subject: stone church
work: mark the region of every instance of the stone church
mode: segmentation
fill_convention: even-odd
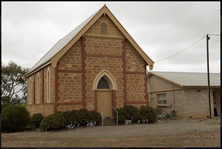
[[[31,115],[35,113],[41,113],[45,116],[61,111],[66,111],[83,109],[94,110],[98,112],[102,111],[104,117],[108,117],[113,118],[113,109],[120,108],[126,105],[132,105],[139,108],[142,105],[149,105],[149,102],[147,98],[147,81],[146,66],[148,66],[151,71],[153,69],[154,63],[139,46],[119,22],[105,4],[104,6],[92,15],[63,38],[58,41],[23,77],[27,84],[27,109],[29,110]]]

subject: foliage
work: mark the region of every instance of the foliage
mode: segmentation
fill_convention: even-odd
[[[92,121],[96,121],[96,123],[100,123],[102,120],[101,114],[95,111],[90,111],[90,113]]]
[[[142,118],[139,113],[139,110],[135,107],[132,105],[125,105],[123,108],[123,110],[125,110],[127,114],[127,119],[130,120],[133,118],[133,122],[138,122],[138,120],[142,119]]]
[[[47,130],[45,131],[54,130],[59,130],[64,128],[65,127],[66,119],[64,117],[62,112],[59,112],[55,113],[45,117],[46,118],[43,118],[40,124],[40,130]]]
[[[39,128],[39,126],[41,122],[44,117],[41,113],[35,113],[37,114],[33,114],[31,118],[32,124],[37,128]]]
[[[159,115],[163,113],[161,112],[163,112],[161,108],[156,108],[156,115]]]
[[[123,108],[118,108],[120,109],[116,109],[118,113],[118,122],[120,123],[124,123],[127,118],[128,114],[127,113]],[[114,118],[116,121],[117,117],[116,112],[114,112]]]
[[[140,114],[143,118],[144,119],[148,119],[149,121],[147,122],[152,123],[153,123],[157,121],[156,118],[156,111],[153,107],[149,106],[145,106],[143,104],[140,108],[139,112]]]
[[[27,100],[27,87],[25,82],[23,79],[23,75],[28,72],[28,70],[27,68],[23,68],[12,61],[10,61],[7,66],[1,63],[1,97],[2,105],[19,104],[23,103],[22,102]],[[22,92],[23,93],[21,97],[17,94]]]
[[[166,118],[170,118],[171,117],[170,114],[166,114],[165,117]]]
[[[80,125],[82,125],[82,126],[87,124],[89,120],[92,120],[90,113],[87,109],[80,109],[78,113],[78,115],[77,120]]]
[[[14,105],[10,105],[8,106],[2,110],[2,132],[15,132],[24,131],[26,127],[27,126],[29,125],[31,121],[31,117],[30,114],[24,106]]]
[[[116,109],[118,112],[118,119],[119,123],[124,123],[127,119],[131,120],[131,118],[133,118],[133,122],[136,123],[138,122],[138,120],[146,119],[150,120],[147,122],[152,123],[153,123],[157,121],[156,118],[156,111],[153,107],[147,106],[141,106],[139,110],[135,107],[131,105],[126,105],[122,108]],[[117,119],[116,112],[114,112],[114,117],[115,121]]]
[[[78,124],[78,123],[83,126],[84,126],[90,121],[95,121],[98,123],[102,121],[100,113],[98,113],[94,111],[89,111],[86,109],[80,109],[79,111],[77,110],[63,112],[59,112],[54,114],[52,114],[43,118],[40,124],[40,130],[57,130],[62,129],[66,126],[64,125],[75,124],[73,123]]]

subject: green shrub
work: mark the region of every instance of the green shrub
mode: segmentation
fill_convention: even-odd
[[[92,121],[96,121],[97,124],[101,122],[102,120],[101,114],[95,111],[90,111],[90,113]]]
[[[65,119],[64,124],[65,122],[65,125],[73,124],[74,122],[73,118],[72,117],[73,114],[72,111],[65,111],[67,112],[62,112],[62,114]]]
[[[142,119],[142,117],[139,113],[139,110],[135,107],[131,105],[126,105],[123,107],[123,111],[124,109],[127,114],[126,116],[128,120],[132,120],[130,119],[133,118],[133,122],[136,122],[134,123],[139,122],[137,121]]]
[[[163,112],[161,108],[156,108],[156,115],[159,115],[163,113],[161,112]]]
[[[140,108],[139,112],[140,114],[143,118],[144,119],[148,119],[149,121],[147,122],[152,123],[153,123],[157,121],[156,118],[156,111],[153,107],[149,106],[145,106],[143,104]]]
[[[124,123],[127,118],[128,114],[127,113],[124,109],[120,108],[118,109],[116,109],[118,113],[118,122],[120,123]],[[117,117],[116,112],[114,110],[114,118],[116,121]]]
[[[28,126],[31,122],[31,118],[30,114],[27,110],[26,107],[22,106],[14,105],[10,105],[8,106],[2,110],[2,132],[17,132],[24,131],[27,125]]]
[[[39,126],[41,122],[44,117],[41,113],[35,113],[37,114],[33,114],[31,118],[32,124],[33,125],[37,128],[39,128]]]
[[[64,117],[62,112],[57,112],[59,113],[55,113],[45,117],[46,118],[43,118],[40,124],[40,130],[47,130],[45,131],[52,130],[59,130],[64,128],[66,123],[66,119]]]

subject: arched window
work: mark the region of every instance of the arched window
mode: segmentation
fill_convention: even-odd
[[[30,85],[29,90],[29,99],[31,105],[32,103],[32,89],[31,78],[30,76],[30,80],[29,87]]]
[[[109,89],[109,85],[107,81],[102,77],[99,81],[97,87],[97,89]]]
[[[37,103],[40,103],[40,81],[39,74],[38,72],[37,83]]]
[[[105,34],[106,36],[107,32],[107,25],[104,21],[101,25],[101,34]]]
[[[47,76],[47,102],[50,103],[50,72],[48,67]]]

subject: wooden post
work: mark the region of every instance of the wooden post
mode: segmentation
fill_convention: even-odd
[[[208,35],[208,33],[206,37],[207,49],[207,71],[208,85],[208,92],[209,106],[209,116],[211,120],[211,107],[210,92],[210,81],[209,66],[209,47],[208,40],[210,39]]]

